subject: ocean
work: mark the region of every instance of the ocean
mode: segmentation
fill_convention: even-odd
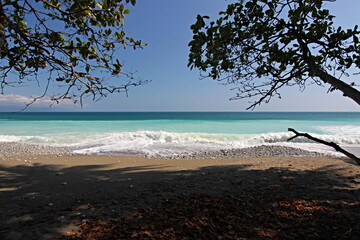
[[[353,152],[358,155],[360,154],[360,112],[77,112],[51,113],[47,112],[37,113],[24,112],[14,113],[8,113],[2,112],[0,116],[0,142],[15,142],[27,144],[36,144],[59,147],[72,147],[77,154],[126,155],[168,156],[178,153],[249,147],[261,145],[281,145],[301,148],[307,150],[335,155],[339,155],[330,148],[320,144],[314,143],[307,139],[298,138],[290,142],[286,140],[294,135],[286,129],[293,128],[300,132],[306,132],[324,140],[334,142]]]

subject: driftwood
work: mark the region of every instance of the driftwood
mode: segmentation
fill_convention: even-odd
[[[359,166],[360,164],[360,158],[359,158],[353,154],[345,150],[335,143],[333,142],[328,142],[317,138],[312,136],[307,133],[300,133],[295,130],[291,128],[288,128],[288,131],[290,131],[296,134],[296,135],[288,139],[287,141],[290,141],[298,137],[305,137],[316,142],[332,147],[337,151],[342,153],[351,159],[353,159]]]

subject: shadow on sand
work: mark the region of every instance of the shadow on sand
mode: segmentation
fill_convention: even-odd
[[[185,239],[187,233],[188,239],[207,239],[217,235],[219,239],[270,239],[360,239],[360,194],[356,177],[345,176],[338,173],[343,170],[333,165],[311,171],[295,171],[288,168],[269,168],[265,170],[251,170],[248,165],[240,165],[207,167],[190,171],[162,171],[159,166],[149,166],[108,169],[110,165],[88,165],[65,168],[61,166],[50,165],[19,166],[8,168],[0,165],[1,208],[0,239],[62,239],[64,232],[76,231],[79,224],[95,217],[109,223],[113,219],[123,219],[117,224],[140,225],[131,234],[117,233],[117,239],[157,239],[154,232],[168,233],[167,239]],[[197,224],[189,224],[190,219],[197,219]],[[138,223],[140,215],[144,224]],[[151,225],[151,219],[159,224]],[[120,229],[112,228],[115,234]],[[143,229],[145,225],[149,226],[149,230]],[[171,232],[169,225],[173,224]]]

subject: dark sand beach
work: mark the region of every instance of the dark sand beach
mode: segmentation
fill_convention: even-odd
[[[3,146],[0,163],[0,239],[6,240],[23,239],[360,239],[360,167],[350,160],[324,156],[312,157],[282,157],[182,159],[163,159],[116,156],[89,156],[73,155],[61,152],[41,151],[12,146],[12,153],[9,146]]]

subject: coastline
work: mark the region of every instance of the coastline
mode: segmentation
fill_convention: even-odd
[[[223,113],[201,112],[195,112],[179,113],[175,112],[155,113],[98,113],[77,112],[73,113],[22,113],[9,116],[1,113],[0,142],[11,142],[70,147],[78,148],[76,154],[139,155],[153,157],[165,156],[171,154],[180,154],[186,152],[210,151],[224,149],[235,149],[263,145],[280,145],[329,154],[336,154],[330,149],[306,139],[296,139],[290,142],[286,141],[294,135],[286,129],[290,127],[307,133],[329,142],[334,142],[346,148],[351,148],[355,154],[360,154],[360,115],[355,113],[336,113],[262,112],[258,113],[238,112]]]
[[[26,162],[29,161],[39,155],[55,155],[59,156],[66,155],[89,156],[113,156],[124,157],[128,156],[137,157],[142,157],[151,159],[155,158],[164,159],[190,159],[227,158],[250,158],[273,157],[317,157],[326,156],[325,154],[313,151],[309,151],[298,148],[279,145],[261,145],[250,147],[214,150],[202,151],[187,153],[186,152],[166,155],[150,155],[152,156],[145,155],[113,153],[97,154],[78,154],[73,152],[79,149],[67,147],[56,147],[41,145],[19,143],[17,142],[0,142],[0,160],[10,157],[15,157],[20,161],[22,160]]]
[[[341,208],[341,217],[352,221],[359,220],[360,178],[360,167],[349,160],[324,156],[303,156],[293,157],[275,156],[250,158],[230,157],[226,158],[210,157],[194,159],[167,159],[121,156],[73,155],[66,149],[57,149],[44,147],[22,146],[15,144],[1,144],[0,154],[1,178],[0,192],[2,196],[0,202],[2,208],[0,220],[0,239],[53,239],[70,232],[76,232],[81,224],[96,218],[107,220],[129,216],[143,209],[160,205],[165,201],[182,197],[204,195],[212,197],[230,195],[240,199],[242,195],[252,194],[259,189],[265,193],[269,192],[277,199],[287,198],[323,201],[343,201]],[[357,234],[360,227],[354,225],[352,234]],[[259,152],[259,148],[251,150]],[[347,213],[351,209],[351,214]]]

